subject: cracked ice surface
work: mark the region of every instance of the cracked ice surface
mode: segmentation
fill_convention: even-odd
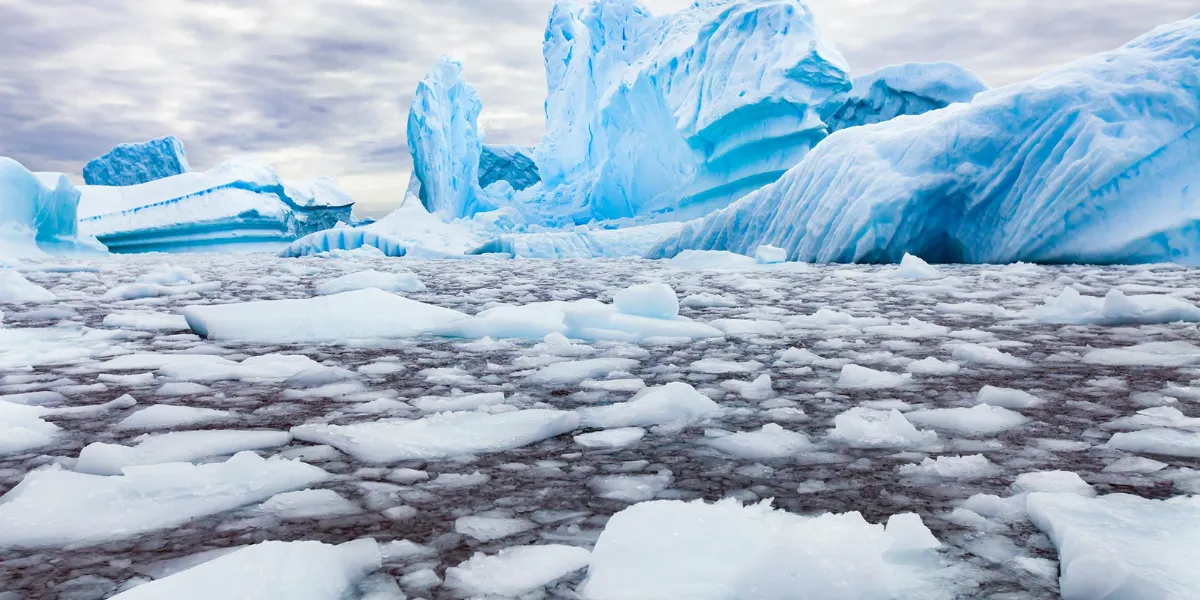
[[[1068,594],[1092,594],[1077,578],[1098,555],[1127,589],[1188,589],[1187,557],[1162,565],[1164,580],[1149,585],[1142,556],[1104,549],[1152,544],[1156,532],[1193,502],[1137,502],[1117,493],[1157,501],[1200,492],[1200,336],[1195,324],[1165,322],[1143,310],[1104,310],[1099,320],[1041,318],[1057,298],[1127,298],[1186,319],[1200,300],[1198,271],[1167,266],[1128,267],[940,266],[926,279],[897,278],[894,267],[763,264],[721,255],[698,261],[424,261],[345,253],[329,259],[240,256],[114,256],[60,265],[23,265],[22,276],[57,299],[0,306],[0,535],[0,598],[102,598],[153,580],[164,590],[190,581],[169,577],[204,562],[207,573],[235,573],[242,563],[224,556],[338,555],[337,544],[375,538],[382,569],[368,546],[327,567],[330,589],[379,598],[450,598],[478,594],[604,597],[641,568],[683,570],[686,565],[627,565],[578,550],[642,544],[607,522],[639,501],[660,501],[718,523],[793,518],[712,503],[731,497],[748,504],[774,497],[774,507],[809,520],[827,512],[843,517],[794,522],[797,531],[839,529],[854,543],[821,533],[829,557],[868,553],[898,577],[860,580],[872,593],[902,583],[900,598],[1058,598],[1058,551],[1069,552]],[[506,305],[595,299],[607,305],[632,285],[663,282],[679,295],[678,316],[724,334],[696,338],[594,339],[419,336],[297,343],[200,339],[178,315],[185,306],[317,297],[322,284],[374,269],[373,280],[420,280],[401,296],[468,316]],[[929,531],[942,545],[920,560],[896,558],[895,526],[908,547],[929,548]],[[749,564],[719,575],[732,585],[760,579],[770,564]],[[635,311],[673,315],[675,308],[637,300],[638,289],[620,299]],[[670,529],[632,528],[649,548],[669,544]],[[1199,547],[1193,529],[1175,528],[1171,542],[1184,549]],[[778,567],[793,574],[809,567],[798,558]],[[267,542],[321,542],[324,546],[255,546]],[[784,543],[746,533],[737,543]],[[1097,528],[1114,514],[1123,520],[1120,529]],[[937,593],[911,592],[932,580]]]

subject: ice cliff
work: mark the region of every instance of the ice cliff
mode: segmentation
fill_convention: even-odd
[[[508,145],[492,145],[484,144],[482,148],[479,166],[479,184],[482,189],[500,181],[505,181],[516,191],[524,190],[540,182],[540,176],[533,158],[533,148]]]
[[[83,169],[83,176],[86,184],[91,185],[124,186],[136,185],[188,172],[190,169],[183,143],[175,136],[168,136],[144,142],[118,145],[106,154],[88,162]]]
[[[76,222],[76,212],[81,193],[64,175],[45,173],[34,174],[12,159],[0,157],[0,264],[22,259],[42,258],[48,253],[83,251],[105,251],[94,238],[79,234]]]
[[[884,67],[866,75],[854,78],[853,88],[847,101],[830,120],[830,132],[851,127],[888,121],[898,116],[920,114],[945,107],[953,103],[970,102],[975,96],[989,88],[978,76],[962,66],[947,62],[932,63],[907,63]]]
[[[1200,100],[1200,17],[1164,25],[1116,50],[1074,62],[1035,79],[982,93],[970,103],[873,125],[842,130],[826,139],[779,181],[706,218],[690,224],[651,251],[651,257],[670,257],[685,249],[716,249],[747,253],[766,243],[786,249],[791,260],[825,262],[897,262],[907,252],[935,261],[980,263],[1037,262],[1130,263],[1169,261],[1200,264]]]

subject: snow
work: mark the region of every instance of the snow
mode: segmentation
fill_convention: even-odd
[[[47,253],[104,252],[105,248],[92,237],[79,231],[77,225],[77,213],[81,193],[64,174],[33,174],[15,160],[0,156],[0,269],[15,260],[33,260],[47,258]]]
[[[243,451],[263,449],[284,446],[291,442],[291,435],[285,432],[256,431],[212,430],[173,432],[137,438],[137,446],[133,447],[97,442],[82,448],[75,468],[76,472],[99,475],[119,475],[125,467],[194,461],[205,458],[233,454]]]
[[[21,273],[14,269],[0,268],[0,303],[11,304],[45,303],[57,300],[55,294],[38,285],[27,280]]]
[[[989,88],[978,76],[962,66],[947,62],[931,63],[909,63],[887,66],[853,79],[853,88],[847,101],[830,120],[830,133],[852,127],[888,121],[899,116],[920,114],[956,103],[969,102],[976,96]]]
[[[358,338],[403,337],[419,335],[467,318],[463,313],[411,300],[377,289],[366,289],[317,298],[190,306],[182,310],[190,327],[198,334],[209,339],[246,341],[289,342],[333,341]]]
[[[524,519],[489,516],[464,516],[454,521],[454,532],[464,535],[481,542],[487,542],[515,535],[534,529],[536,525],[532,522]]]
[[[371,463],[388,463],[404,460],[432,460],[474,454],[502,452],[529,445],[573,431],[580,425],[579,415],[573,412],[538,409],[531,409],[494,414],[467,412],[437,414],[413,421],[393,421],[385,420],[347,425],[306,425],[293,428],[291,432],[296,439],[321,444],[328,444],[363,461]]]
[[[616,428],[662,426],[680,428],[693,425],[720,414],[722,410],[713,400],[698,392],[690,385],[679,382],[672,382],[660,387],[646,389],[627,402],[597,407],[589,407],[579,410],[583,427],[612,429]]]
[[[282,520],[299,520],[320,519],[359,514],[362,508],[332,490],[324,489],[310,489],[277,494],[261,504],[258,509]]]
[[[121,186],[136,185],[185,173],[191,170],[182,141],[172,135],[138,143],[120,144],[104,155],[89,161],[83,168],[83,177],[86,185]]]
[[[648,257],[670,257],[686,249],[721,250],[746,253],[765,243],[785,248],[793,260],[816,262],[898,262],[906,252],[937,262],[980,263],[1042,262],[1065,263],[1200,263],[1200,238],[1193,224],[1198,216],[1194,194],[1197,172],[1193,167],[1200,137],[1194,129],[1200,109],[1200,57],[1194,50],[1200,35],[1200,19],[1191,18],[1162,26],[1120,48],[1073,62],[1034,79],[979,94],[973,101],[866,127],[849,128],[828,137],[777,182],[757,190],[734,205],[686,226],[680,233],[661,242]]]
[[[413,177],[420,182],[419,199],[429,211],[448,220],[471,216],[490,209],[481,197],[479,170],[482,147],[482,133],[477,122],[482,105],[475,88],[463,80],[461,63],[444,55],[418,84],[408,115],[407,136],[408,149],[413,159]]]
[[[905,414],[906,419],[916,425],[969,436],[994,435],[1021,426],[1030,420],[1015,411],[1000,407],[980,404],[969,408],[951,408],[914,411]]]
[[[937,442],[937,433],[932,431],[920,431],[897,410],[884,411],[860,407],[856,407],[837,415],[834,420],[835,425],[829,436],[836,441],[857,448],[901,448],[926,446]]]
[[[538,590],[576,571],[587,568],[590,558],[590,552],[582,547],[552,545],[518,546],[506,548],[494,555],[475,554],[471,559],[446,571],[445,586],[463,597],[518,597]]]
[[[935,573],[941,567],[928,549],[937,542],[915,514],[890,520],[887,527],[868,523],[857,512],[806,517],[772,509],[767,503],[745,506],[730,499],[718,503],[659,501],[637,504],[610,518],[593,551],[587,578],[579,591],[586,600],[631,600],[665,598],[716,599],[731,598],[853,598],[879,600],[903,597],[924,597],[942,588],[950,598],[954,584],[937,581]],[[904,559],[911,554],[920,555],[922,560]]]
[[[1060,582],[1062,597],[1066,600],[1084,600],[1098,598],[1189,598],[1200,588],[1200,573],[1195,568],[1200,547],[1200,497],[1180,497],[1168,500],[1151,500],[1120,494],[1091,498],[1070,494],[1033,493],[1025,501],[1032,522],[1050,537],[1058,549],[1062,572]]]
[[[338,222],[349,221],[353,200],[330,178],[298,182],[285,182],[270,166],[248,158],[235,158],[204,172],[187,172],[140,184],[120,186],[87,185],[81,187],[78,213],[80,231],[98,238],[116,252],[165,251],[169,252],[278,250],[306,234],[334,227]]]
[[[120,429],[172,429],[190,426],[209,424],[229,420],[235,418],[234,414],[228,411],[206,408],[161,404],[156,404],[139,410],[120,421],[116,426]]]
[[[804,434],[786,430],[778,424],[771,423],[763,426],[759,431],[733,433],[708,441],[709,445],[726,454],[746,460],[761,460],[782,458],[795,455],[810,448],[811,444]]]
[[[412,293],[425,291],[426,287],[420,280],[416,274],[409,272],[382,272],[372,269],[345,275],[322,283],[316,286],[315,291],[318,295],[331,295],[370,288],[374,288],[389,292],[399,292]]]
[[[306,235],[291,243],[281,250],[279,256],[287,258],[297,258],[331,253],[337,251],[352,251],[364,248],[372,248],[389,257],[403,257],[407,252],[404,242],[391,236],[359,228],[335,227]]]
[[[1039,322],[1057,324],[1131,325],[1182,322],[1200,322],[1200,307],[1175,297],[1160,295],[1144,295],[1128,296],[1118,289],[1112,288],[1104,298],[1084,296],[1072,287],[1066,287],[1059,296],[1047,300],[1044,305],[1027,311],[1024,316]]]
[[[317,467],[282,459],[264,459],[245,451],[221,463],[196,465],[181,463],[127,467],[120,476],[102,476],[64,471],[53,467],[31,472],[15,487],[0,498],[0,547],[46,547],[67,544],[94,545],[151,531],[178,526],[191,520],[264,500],[275,494],[324,481],[329,475]]]
[[[217,598],[228,600],[326,600],[349,597],[369,574],[381,568],[380,552],[375,540],[365,539],[337,545],[308,541],[287,542],[269,541],[240,549],[165,578],[141,585],[115,596],[113,600],[151,600],[165,598],[176,600],[206,600]]]
[[[646,430],[639,427],[624,427],[583,434],[574,436],[575,442],[581,446],[591,449],[614,449],[634,445],[646,435]]]

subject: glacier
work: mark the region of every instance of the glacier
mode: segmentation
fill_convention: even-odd
[[[935,63],[906,63],[884,67],[868,74],[853,79],[853,88],[847,101],[830,119],[830,133],[846,128],[888,121],[898,116],[923,114],[956,103],[969,102],[977,95],[989,89],[988,85],[971,71],[955,63],[939,62]]]
[[[103,156],[93,159],[86,164],[83,170],[84,181],[88,185],[124,186],[141,184],[189,172],[190,168],[183,143],[174,136],[167,136],[145,142],[119,145]]]
[[[485,189],[499,181],[507,182],[515,191],[522,191],[540,182],[541,178],[533,157],[533,148],[510,145],[499,145],[483,144],[479,165],[479,186]]]
[[[204,172],[189,172],[132,186],[80,186],[79,230],[97,238],[115,252],[249,251],[260,250],[276,251],[304,235],[334,227],[338,222],[350,222],[353,201],[332,178],[322,177],[314,180],[286,182],[269,166],[249,158],[235,158]]]
[[[65,175],[53,173],[33,173],[14,160],[0,156],[0,265],[20,260],[43,259],[49,254],[81,252],[104,252],[105,248],[96,239],[78,231],[76,213],[80,198],[80,192]]]
[[[407,126],[407,143],[413,162],[413,179],[420,184],[413,186],[421,202],[429,212],[447,219],[469,217],[478,212],[489,210],[481,193],[479,172],[482,149],[482,136],[477,122],[482,105],[476,90],[462,78],[462,64],[444,55],[429,73],[419,83],[410,107]]]
[[[707,217],[692,222],[647,253],[649,257],[670,257],[690,248],[748,253],[764,243],[787,249],[789,260],[812,262],[898,262],[907,252],[935,262],[996,263],[1200,263],[1200,84],[1200,16],[1160,27],[1118,49],[1076,61],[1031,80],[984,92],[973,100],[915,116],[902,116],[883,123],[845,129],[828,137],[780,180]]]

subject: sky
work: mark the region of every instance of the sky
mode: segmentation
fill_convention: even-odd
[[[193,169],[206,169],[233,156],[246,155],[268,162],[286,179],[334,175],[357,201],[357,214],[380,217],[400,203],[412,168],[404,136],[408,109],[416,84],[443,53],[463,61],[465,78],[476,86],[485,105],[481,119],[489,143],[535,144],[542,134],[545,85],[541,48],[545,20],[555,0],[0,0],[0,156],[10,156],[34,171],[63,171],[79,181],[83,164],[118,144],[173,134],[184,140]],[[949,60],[965,65],[995,87],[1023,80],[1079,57],[1116,47],[1158,25],[1194,15],[1199,9],[1193,0],[809,0],[821,28],[846,57],[855,75],[899,62]],[[656,13],[678,10],[691,0],[643,0]]]

